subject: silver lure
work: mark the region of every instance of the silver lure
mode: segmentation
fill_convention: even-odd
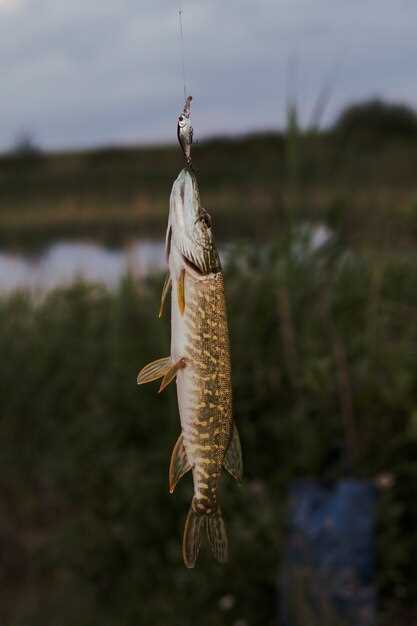
[[[190,167],[192,162],[191,157],[191,147],[193,140],[193,130],[190,118],[192,97],[188,96],[184,105],[183,112],[178,116],[177,133],[178,140],[184,155],[186,165]]]

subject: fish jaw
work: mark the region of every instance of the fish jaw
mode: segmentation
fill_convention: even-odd
[[[173,185],[170,200],[170,208],[166,239],[166,252],[168,260],[174,248],[175,248],[189,269],[200,275],[206,275],[219,272],[221,269],[220,262],[211,227],[211,219],[206,210],[201,207],[200,198],[197,180],[193,171],[186,167],[179,174]]]
[[[192,257],[192,249],[195,244],[193,236],[194,225],[198,219],[198,215],[200,204],[199,190],[195,175],[188,168],[184,168],[179,174],[173,185],[170,198],[169,227],[171,231],[172,244],[183,254]]]

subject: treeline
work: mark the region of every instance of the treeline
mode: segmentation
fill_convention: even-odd
[[[218,232],[220,238],[227,239],[253,234],[255,220],[257,232],[261,238],[271,233],[271,220],[278,219],[277,231],[290,206],[304,219],[328,221],[345,218],[353,243],[359,222],[366,239],[391,244],[390,236],[406,245],[413,239],[416,228],[417,117],[413,110],[404,106],[372,101],[347,107],[331,129],[300,129],[295,110],[290,111],[287,131],[233,138],[218,138],[198,143],[194,150],[194,162],[199,175],[203,200],[220,217]],[[0,157],[0,245],[12,244],[30,245],[60,236],[89,236],[116,241],[144,234],[158,236],[165,221],[170,186],[182,163],[178,146],[100,149],[77,153],[45,154],[32,148]]]

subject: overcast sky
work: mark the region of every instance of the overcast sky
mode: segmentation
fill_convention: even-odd
[[[182,0],[186,74],[189,91],[194,96],[193,121],[197,137],[282,127],[285,117],[285,104],[289,94],[297,96],[304,121],[308,120],[319,92],[328,81],[332,84],[332,96],[326,112],[326,122],[331,121],[346,103],[376,95],[417,105],[417,0]],[[28,129],[43,147],[57,148],[122,143],[145,143],[175,140],[176,120],[183,96],[177,0],[0,0],[0,36],[1,98],[0,151],[10,147],[21,130]]]

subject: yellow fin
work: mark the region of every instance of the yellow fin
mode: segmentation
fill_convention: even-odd
[[[163,314],[164,308],[165,299],[166,299],[168,292],[172,284],[172,282],[170,274],[168,273],[165,279],[165,280],[162,291],[161,298],[160,307],[158,317],[161,318]]]
[[[181,433],[176,443],[172,453],[169,471],[169,490],[171,494],[173,493],[177,484],[184,474],[190,470],[191,466],[188,460],[184,446],[183,440],[183,436]]]
[[[183,369],[186,365],[185,359],[181,358],[174,364],[171,363],[170,368],[166,372],[161,383],[158,393],[161,393],[175,378],[177,374],[179,369]]]
[[[182,314],[183,316],[185,309],[185,269],[181,270],[179,278],[177,282],[177,294],[178,304],[181,316]]]
[[[243,472],[243,463],[241,445],[237,428],[235,424],[233,424],[233,430],[231,438],[224,460],[223,464],[226,470],[239,482],[242,480]]]
[[[156,380],[165,376],[168,371],[172,368],[172,361],[170,357],[165,357],[167,358],[162,358],[150,363],[143,368],[139,373],[137,379],[137,384],[144,384]]]

